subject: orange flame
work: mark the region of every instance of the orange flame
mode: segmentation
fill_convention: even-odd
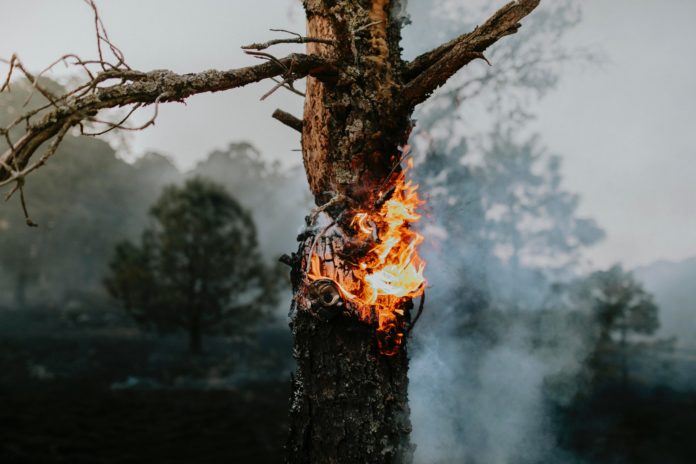
[[[312,253],[308,277],[312,280],[327,278],[333,280],[345,298],[355,305],[362,319],[369,322],[376,320],[381,352],[387,355],[396,354],[403,340],[403,323],[399,319],[404,313],[404,302],[422,295],[426,284],[423,274],[425,262],[418,254],[418,247],[423,241],[423,236],[410,227],[422,217],[416,210],[424,203],[418,196],[418,186],[406,179],[406,172],[414,165],[409,159],[406,169],[399,174],[394,184],[394,191],[377,211],[360,211],[355,214],[351,223],[360,242],[373,244],[370,249],[355,263],[348,263],[349,272],[340,271],[336,263],[338,256],[330,256],[331,265],[326,263],[328,257]]]

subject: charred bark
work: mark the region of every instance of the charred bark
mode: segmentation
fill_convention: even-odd
[[[341,215],[354,209],[372,208],[392,172],[399,169],[400,147],[406,143],[411,125],[409,112],[403,111],[399,96],[402,65],[398,46],[401,24],[393,14],[395,6],[387,1],[338,2],[306,0],[308,36],[331,39],[334,44],[310,43],[307,52],[338,63],[339,75],[335,83],[327,83],[308,77],[302,133],[303,158],[311,189],[317,203],[346,234],[352,233],[341,220]],[[294,336],[297,373],[293,380],[291,404],[291,426],[287,449],[289,463],[409,463],[411,454],[408,397],[408,359],[405,345],[389,357],[380,351],[374,325],[360,320],[345,302],[337,308],[316,297],[316,290],[305,276],[312,244],[321,230],[314,215],[308,224],[310,235],[304,237],[294,264],[295,309],[291,325]]]
[[[409,436],[411,428],[407,395],[408,387],[408,358],[406,346],[402,344],[393,355],[385,355],[376,333],[376,321],[368,322],[361,320],[352,304],[344,300],[333,282],[323,278],[309,283],[306,279],[307,259],[316,245],[318,237],[326,228],[315,228],[313,234],[305,234],[299,253],[294,256],[292,275],[295,299],[291,325],[295,341],[294,355],[298,366],[292,384],[290,437],[288,443],[288,463],[409,463],[412,452]],[[340,239],[318,238],[326,243],[334,242],[332,247],[339,244]]]
[[[297,368],[292,384],[289,437],[287,447],[288,463],[381,463],[411,463],[413,447],[409,438],[411,427],[408,402],[408,353],[406,339],[397,350],[384,350],[395,334],[376,332],[374,321],[358,317],[350,302],[336,299],[330,284],[308,278],[309,263],[317,243],[329,240],[332,254],[360,253],[359,249],[346,250],[351,246],[351,212],[375,210],[393,190],[394,174],[400,172],[401,148],[406,144],[412,126],[411,115],[413,108],[461,67],[473,59],[499,38],[515,32],[519,26],[516,22],[538,5],[538,0],[523,0],[510,3],[482,27],[418,58],[414,63],[404,63],[400,57],[401,6],[399,0],[303,0],[307,16],[307,36],[325,39],[307,44],[307,53],[334,64],[338,75],[331,81],[308,77],[303,121],[294,126],[302,131],[303,161],[317,208],[308,218],[307,229],[298,239],[302,242],[290,261],[294,295],[291,324]],[[412,303],[406,300],[399,324],[406,329],[411,318]],[[344,241],[325,236],[329,227],[333,237],[345,237]]]

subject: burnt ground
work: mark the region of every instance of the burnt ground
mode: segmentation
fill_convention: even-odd
[[[265,327],[246,337],[204,336],[204,355],[189,355],[185,336],[163,336],[141,332],[127,321],[119,319],[120,312],[94,311],[74,317],[64,311],[38,309],[25,311],[0,311],[0,463],[97,463],[283,463],[283,449],[288,427],[289,371],[292,367],[290,333],[284,326]]]
[[[696,395],[694,391],[682,392],[663,387],[646,387],[635,383],[627,387],[608,383],[584,397],[578,398],[570,405],[559,408],[559,445],[587,463],[636,464],[696,464]]]
[[[78,389],[46,389],[0,392],[0,460],[3,464],[44,462],[49,463],[232,463],[279,463],[283,461],[283,444],[286,437],[288,385],[276,383],[250,386],[242,390],[209,392],[193,391],[86,391]]]
[[[19,391],[0,391],[0,464],[46,463],[119,463],[283,463],[283,446],[287,431],[287,410],[289,387],[286,381],[245,386],[241,389],[224,391],[116,391],[84,390],[76,386],[55,388],[35,387]],[[696,430],[693,425],[696,414],[696,395],[665,390],[635,391],[627,394],[618,389],[609,389],[579,401],[559,412],[559,445],[576,457],[579,464],[690,464],[696,462]]]
[[[192,358],[187,352],[185,338],[146,335],[121,322],[108,322],[95,317],[77,321],[43,311],[0,313],[0,464],[39,463],[227,463],[281,463],[288,424],[289,371],[292,351],[287,327],[266,328],[247,338],[204,338],[205,355]],[[556,406],[555,422],[559,447],[575,457],[578,464],[696,464],[696,391],[690,389],[674,390],[634,380],[627,386],[606,380],[569,404]],[[693,364],[673,365],[673,370],[686,372],[694,368]]]

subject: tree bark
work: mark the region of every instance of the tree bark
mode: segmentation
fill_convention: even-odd
[[[330,204],[326,212],[335,219],[343,212],[352,208],[368,208],[377,200],[375,196],[399,161],[399,146],[406,144],[411,124],[409,111],[403,111],[399,93],[402,64],[399,53],[400,21],[392,15],[399,6],[384,0],[340,2],[306,0],[307,36],[334,39],[336,45],[313,43],[308,45],[308,52],[339,63],[339,75],[336,83],[326,83],[308,77],[302,133],[303,158],[310,186],[318,206]],[[320,317],[303,296],[307,293],[309,284],[305,272],[314,235],[309,234],[300,246],[293,269],[296,305],[291,325],[294,334],[297,371],[292,387],[290,434],[287,449],[289,463],[395,463],[410,462],[412,447],[409,440],[410,426],[408,402],[408,357],[405,343],[392,357],[382,354],[378,346],[374,325],[361,321],[347,310],[328,320]],[[318,226],[310,221],[309,230]]]
[[[399,464],[412,462],[414,446],[410,442],[411,427],[408,402],[408,356],[406,339],[396,351],[385,355],[374,324],[357,318],[348,301],[335,305],[332,294],[325,300],[316,297],[316,283],[307,277],[310,259],[318,240],[324,241],[325,221],[342,236],[351,236],[351,211],[374,211],[382,193],[390,188],[394,173],[400,171],[401,147],[405,146],[412,126],[411,115],[413,108],[465,64],[477,57],[498,38],[514,33],[519,26],[516,22],[538,5],[538,0],[523,0],[511,3],[488,21],[481,30],[458,38],[408,64],[400,58],[401,4],[400,0],[303,0],[307,16],[307,36],[328,40],[307,44],[307,55],[320,57],[334,65],[338,75],[331,81],[308,77],[303,120],[295,126],[302,131],[303,161],[311,190],[318,208],[307,219],[307,229],[297,238],[302,242],[290,261],[294,296],[291,320],[297,369],[292,381],[289,438],[287,444],[287,463]],[[406,300],[401,324],[405,327],[410,323],[411,302]],[[341,253],[341,240],[330,243],[332,253]],[[322,224],[320,211],[327,215]]]

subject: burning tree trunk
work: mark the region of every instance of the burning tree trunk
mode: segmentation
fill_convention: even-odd
[[[534,8],[538,2],[511,3],[477,31],[454,40],[408,64],[400,60],[400,1],[376,0],[358,2],[305,0],[308,36],[333,40],[332,44],[310,43],[307,51],[335,63],[339,73],[335,82],[323,82],[308,77],[302,136],[303,157],[308,179],[318,207],[307,219],[307,232],[299,237],[301,244],[292,262],[295,304],[291,326],[294,334],[297,371],[293,381],[288,459],[290,463],[402,463],[411,461],[410,425],[408,401],[408,357],[405,332],[409,330],[413,298],[423,293],[422,265],[415,249],[421,238],[408,227],[418,217],[414,210],[419,203],[414,187],[405,182],[401,164],[411,127],[412,108],[468,61],[483,57],[482,50],[503,35],[516,31],[518,20]]]
[[[410,129],[409,115],[400,96],[400,78],[402,67],[399,51],[400,22],[390,14],[395,8],[386,1],[369,2],[306,2],[309,36],[332,38],[334,45],[310,44],[307,51],[341,62],[343,71],[335,83],[327,84],[308,78],[302,139],[303,157],[310,186],[316,202],[325,212],[308,217],[308,234],[304,236],[294,264],[293,281],[296,300],[292,323],[298,367],[292,386],[290,436],[288,442],[288,461],[294,463],[325,462],[348,463],[399,462],[410,453],[409,433],[411,429],[407,398],[408,362],[406,346],[379,346],[374,314],[360,318],[361,308],[355,307],[332,280],[314,280],[319,277],[336,278],[325,267],[345,265],[351,258],[360,259],[361,242],[356,244],[355,252],[346,250],[352,239],[358,240],[352,221],[358,211],[373,212],[379,197],[391,188],[389,175],[399,170],[400,146],[405,145]],[[405,313],[400,325],[408,321],[408,307],[402,307]],[[313,278],[306,274],[317,273]]]
[[[276,89],[304,76],[308,78],[303,121],[279,110],[272,116],[302,133],[303,163],[317,207],[308,217],[298,251],[284,261],[290,265],[294,295],[291,327],[294,335],[297,372],[294,377],[287,448],[289,463],[405,463],[411,461],[410,424],[407,396],[408,372],[407,334],[411,323],[412,299],[424,292],[423,267],[415,249],[422,239],[409,225],[418,219],[416,209],[420,204],[415,187],[406,181],[402,168],[413,108],[469,61],[485,58],[482,52],[499,39],[518,31],[519,21],[536,7],[540,0],[517,0],[507,4],[479,27],[406,63],[400,58],[401,0],[305,0],[308,36],[247,46],[247,52],[268,61],[262,65],[232,70],[180,75],[167,71],[139,72],[127,67],[122,54],[108,39],[91,0],[86,0],[95,10],[101,69],[96,75],[88,69],[91,62],[78,59],[74,64],[85,69],[91,80],[62,96],[50,95],[13,55],[8,76],[0,91],[8,87],[13,68],[20,70],[49,101],[44,113],[30,112],[0,131],[11,147],[0,158],[0,186],[14,182],[30,224],[22,189],[26,176],[46,162],[69,129],[86,121],[106,125],[107,130],[123,128],[123,122],[111,123],[96,119],[98,111],[132,104],[134,111],[142,106],[182,100],[197,93],[223,91],[276,76],[283,79]],[[261,50],[280,43],[307,43],[307,54],[278,59]],[[107,45],[118,62],[105,64],[100,43]],[[39,159],[29,165],[30,158],[49,140],[53,140]],[[25,133],[15,142],[9,137],[24,123]]]

